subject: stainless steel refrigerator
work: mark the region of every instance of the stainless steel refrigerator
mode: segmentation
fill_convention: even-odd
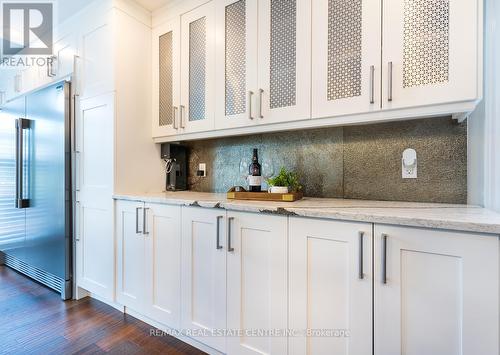
[[[71,117],[70,82],[60,82],[10,102],[5,105],[0,112],[0,262],[61,293],[63,299],[71,299],[72,285],[72,198],[71,175]]]

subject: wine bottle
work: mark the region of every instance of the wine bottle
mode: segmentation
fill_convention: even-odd
[[[258,151],[259,150],[255,149],[253,151],[253,155],[252,162],[249,167],[249,178],[248,176],[249,184],[249,191],[252,192],[261,192],[262,179],[261,172],[261,166],[258,161]]]

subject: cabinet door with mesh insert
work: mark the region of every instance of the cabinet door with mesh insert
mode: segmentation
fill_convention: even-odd
[[[181,104],[179,108],[180,118],[180,127],[184,133],[207,131],[214,129],[214,116],[215,112],[214,103],[215,45],[215,3],[211,1],[181,16]]]
[[[313,0],[312,6],[312,117],[316,118],[365,113],[380,110],[380,84],[381,72],[380,61],[381,39],[381,0]]]
[[[153,30],[153,37],[153,109],[152,128],[154,137],[171,136],[180,133],[180,67],[180,19],[176,18]]]
[[[257,41],[258,31],[257,27],[258,1],[254,0],[218,0],[216,4],[216,122],[216,128],[229,128],[254,125],[258,122],[257,117],[256,97],[258,89],[257,64]]]
[[[259,123],[266,123],[310,118],[311,58],[311,4],[312,0],[260,0],[259,5],[259,87],[257,94],[257,102]]]
[[[478,53],[482,50],[478,39],[482,34],[481,19],[482,15],[482,2],[477,0],[384,0],[383,50],[382,103],[384,108],[399,108],[474,100],[481,97],[480,63]]]

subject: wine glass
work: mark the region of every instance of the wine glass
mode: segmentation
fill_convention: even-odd
[[[246,187],[248,184],[249,168],[251,161],[247,158],[241,158],[239,165],[239,171],[241,179],[244,181],[243,187],[244,186]]]
[[[266,192],[268,187],[267,180],[275,175],[275,170],[274,161],[270,158],[266,159],[266,158],[262,160],[261,171],[262,169],[261,174],[264,180],[265,186],[264,185]]]
[[[262,163],[262,177],[267,180],[268,179],[274,176],[275,171],[274,170],[274,163],[272,159],[264,159]]]

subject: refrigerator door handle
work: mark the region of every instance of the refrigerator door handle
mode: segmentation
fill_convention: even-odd
[[[24,138],[23,133],[25,129],[29,129],[31,126],[31,121],[23,118],[19,118],[16,122],[16,208],[20,209],[24,209],[29,207],[29,199],[24,197],[24,188],[23,184],[24,180]],[[29,193],[29,187],[28,190]]]
[[[19,181],[20,159],[19,148],[20,144],[19,139],[21,135],[20,136],[19,121],[17,118],[15,121],[16,136],[15,139],[15,207],[19,209],[19,204],[18,206],[20,196],[19,193]]]

